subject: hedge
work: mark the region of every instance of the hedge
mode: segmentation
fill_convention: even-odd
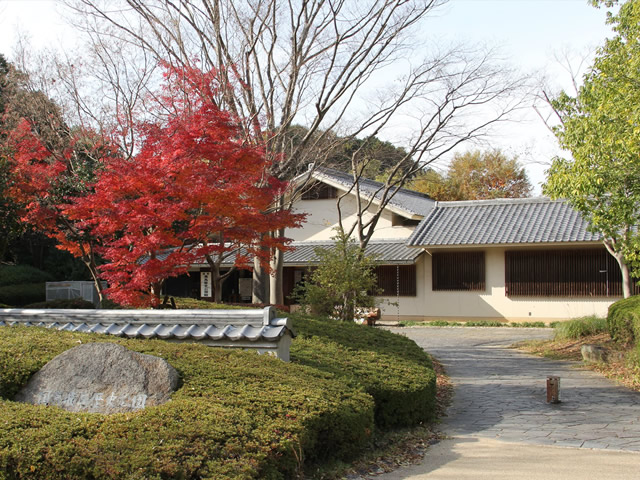
[[[291,315],[294,320],[294,328],[300,337],[292,344],[291,353],[292,361],[334,374],[353,385],[359,385],[374,398],[375,406],[375,424],[382,428],[410,426],[434,419],[435,412],[436,376],[429,356],[414,342],[405,337],[382,330],[361,325],[330,320],[317,320],[305,315]]]
[[[128,340],[96,335],[54,331],[32,327],[2,327],[0,331],[0,474],[7,478],[87,479],[110,478],[142,479],[181,478],[277,479],[294,477],[305,464],[331,459],[349,460],[369,443],[373,427],[373,403],[371,397],[351,382],[323,371],[250,352],[218,349],[199,345],[173,343],[156,340]],[[128,348],[167,359],[180,372],[182,385],[167,404],[131,413],[110,415],[68,412],[57,408],[16,403],[10,400],[30,376],[56,355],[82,342],[107,342],[120,343]]]
[[[75,298],[71,299],[58,299],[42,302],[38,302],[30,304],[24,306],[24,308],[45,309],[96,309],[95,305],[91,302],[80,298]]]
[[[630,344],[634,342],[640,342],[640,294],[614,303],[608,308],[607,324],[610,335],[613,339],[622,343]]]
[[[53,281],[53,277],[48,273],[38,269],[29,265],[0,265],[0,287],[26,284],[43,283],[49,281]]]
[[[28,304],[45,301],[46,295],[46,283],[31,283],[29,284],[12,285],[0,287],[0,303],[1,303],[15,307],[21,307]]]

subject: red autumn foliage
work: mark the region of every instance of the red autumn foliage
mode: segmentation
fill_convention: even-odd
[[[271,211],[274,199],[283,193],[287,185],[266,173],[270,164],[262,147],[244,142],[239,122],[215,105],[215,74],[192,71],[170,71],[168,77],[171,95],[164,96],[162,108],[170,114],[162,123],[146,123],[139,128],[144,140],[140,152],[131,159],[111,158],[94,186],[94,192],[64,209],[65,213],[102,240],[100,253],[109,262],[103,268],[103,276],[110,284],[108,294],[114,301],[129,305],[157,304],[162,283],[166,278],[186,272],[191,263],[242,251],[234,257],[237,267],[248,268],[249,256],[258,256],[264,265],[268,265],[269,248],[286,249],[287,239],[273,238],[268,233],[278,229],[298,226],[303,217],[287,211]]]
[[[91,178],[99,167],[98,157],[105,159],[113,150],[103,140],[93,133],[79,130],[71,134],[61,127],[58,132],[61,146],[49,148],[37,133],[38,129],[32,122],[23,118],[12,130],[3,132],[3,151],[5,152],[11,175],[7,193],[20,207],[21,221],[33,226],[46,235],[58,240],[60,249],[68,251],[76,257],[80,257],[90,270],[99,292],[100,287],[95,259],[96,238],[92,236],[64,213],[66,208],[87,192],[87,180]]]

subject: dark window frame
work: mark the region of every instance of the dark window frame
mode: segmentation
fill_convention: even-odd
[[[432,252],[432,291],[486,291],[486,260],[484,251],[462,252]]]

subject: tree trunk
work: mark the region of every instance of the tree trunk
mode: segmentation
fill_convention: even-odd
[[[212,275],[212,290],[214,303],[222,303],[222,286],[223,282],[221,278],[219,266],[214,262],[210,263]]]
[[[104,300],[105,299],[103,291],[103,287],[99,277],[99,273],[94,261],[90,258],[83,256],[82,259],[83,262],[89,270],[94,283],[94,285],[98,294],[99,303],[98,308],[101,308]]]
[[[162,287],[164,282],[160,281],[161,282],[155,282],[151,284],[151,293],[152,297],[156,300],[152,300],[152,306],[154,307],[158,306],[161,302],[160,300]]]
[[[224,282],[227,278],[235,269],[234,267],[224,274],[220,274],[220,266],[222,259],[215,260],[211,255],[206,255],[205,258],[207,262],[211,269],[211,277],[213,300],[216,303],[222,303],[222,289]]]
[[[256,257],[254,260],[253,279],[252,286],[252,303],[257,304],[264,304],[268,303],[269,297],[269,281],[267,273],[260,263],[260,260]]]
[[[282,250],[276,249],[271,260],[271,266],[272,272],[270,276],[270,287],[269,291],[270,295],[270,303],[274,305],[284,305],[283,284],[283,266],[284,260]],[[285,232],[283,228],[275,233],[282,238]]]
[[[615,250],[615,246],[612,242],[604,241],[604,244],[608,251],[616,260],[620,268],[622,276],[622,282],[623,298],[629,298],[632,294],[632,285],[630,272],[629,267],[626,262],[622,253]]]

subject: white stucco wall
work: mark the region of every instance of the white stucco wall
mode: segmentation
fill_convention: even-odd
[[[545,321],[564,320],[589,315],[606,316],[609,305],[621,298],[617,297],[596,297],[592,298],[580,297],[569,298],[557,297],[542,298],[538,297],[505,297],[505,248],[489,248],[485,250],[486,288],[484,292],[446,291],[432,291],[431,255],[427,254],[421,256],[417,265],[417,297],[401,297],[400,319],[422,320],[443,319],[479,319],[513,321]],[[382,305],[384,319],[395,320],[399,314],[397,308],[386,305]]]
[[[306,221],[301,228],[287,230],[286,235],[296,241],[329,241],[335,234],[335,229],[338,225],[339,219],[336,204],[337,199],[327,199],[323,200],[301,200],[296,203],[293,210],[296,213],[307,213]],[[409,237],[415,227],[392,226],[392,212],[385,211],[379,220],[372,239],[405,239]],[[352,195],[341,200],[341,206],[343,217],[343,222],[346,228],[355,224],[356,220],[355,212],[357,211],[355,199]],[[371,214],[365,214],[367,219],[371,218]]]

